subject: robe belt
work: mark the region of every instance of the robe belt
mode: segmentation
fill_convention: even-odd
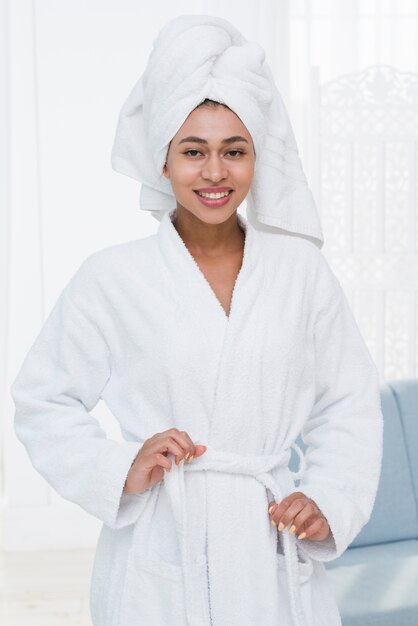
[[[187,525],[185,481],[184,476],[185,472],[208,471],[246,475],[253,477],[271,491],[275,500],[278,504],[283,498],[284,488],[281,479],[286,480],[287,486],[289,476],[294,480],[301,477],[305,468],[304,456],[297,444],[293,443],[289,448],[273,455],[246,456],[224,451],[219,451],[208,445],[205,453],[200,457],[195,458],[191,464],[184,463],[179,466],[172,464],[172,471],[165,473],[164,480],[173,510],[181,547],[181,552],[186,611],[189,626],[202,626],[194,620],[193,606],[191,608],[191,598],[193,598],[193,582],[187,565],[193,562],[192,554],[188,543],[189,539]],[[302,607],[297,551],[296,546],[296,536],[283,529],[283,544],[292,617],[294,626],[306,626],[306,622]],[[292,446],[300,458],[299,468],[298,472],[292,472],[288,467]],[[288,473],[286,477],[282,476],[284,472]]]

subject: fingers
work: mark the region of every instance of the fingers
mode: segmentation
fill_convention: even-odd
[[[165,456],[170,453],[174,456],[176,465],[179,465],[181,461],[193,454],[194,446],[190,438],[186,433],[175,428],[172,428],[161,433],[157,433],[149,439],[149,452],[154,453],[158,452]]]
[[[206,446],[195,445],[187,432],[174,428],[172,428],[162,433],[158,433],[150,439],[153,440],[153,446],[159,452],[167,454],[169,452],[174,455],[176,465],[180,465],[185,460],[190,463],[195,456],[199,456],[206,451]]]
[[[308,538],[321,540],[328,535],[329,527],[327,522],[313,500],[310,499],[301,492],[295,492],[282,500],[280,504],[276,504],[274,501],[270,502],[268,508],[271,519],[271,523],[278,526],[278,530],[282,531],[286,526],[290,525],[289,532],[294,533],[299,539]]]
[[[139,462],[136,468],[134,467],[132,468],[135,473],[138,474],[142,472],[148,472],[153,470],[157,466],[165,469],[169,472],[171,470],[172,462],[162,453],[148,449],[146,454],[141,454],[139,458]]]
[[[189,463],[195,456],[200,456],[206,451],[207,447],[203,445],[198,445],[194,446],[193,442],[189,436],[185,431],[179,431],[176,427],[160,433],[157,433],[145,440],[133,461],[127,475],[123,489],[127,493],[142,493],[164,479],[164,471],[171,471],[172,467],[172,460],[168,458],[168,452],[174,456],[176,464],[179,465],[186,459]]]
[[[289,532],[295,532],[296,529],[299,535],[299,528],[314,512],[312,505],[306,505],[306,499],[300,498],[292,498],[294,499],[285,498],[277,507],[271,511],[272,523],[277,524],[280,531],[283,530],[286,526],[290,525]]]
[[[157,465],[168,471],[171,471],[172,463],[165,455],[160,453],[156,453],[153,457],[153,464],[154,468]]]
[[[329,526],[326,520],[322,516],[317,516],[312,522],[308,521],[308,526],[306,530],[307,538],[315,540],[322,540],[327,538],[330,532]]]
[[[205,453],[208,447],[202,444],[196,444],[195,447],[195,452],[194,456],[195,458]]]

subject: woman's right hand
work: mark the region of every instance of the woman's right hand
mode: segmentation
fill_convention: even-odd
[[[190,462],[192,456],[196,458],[202,455],[206,451],[207,447],[199,444],[195,445],[189,436],[185,431],[180,431],[175,427],[161,433],[157,433],[145,441],[133,462],[127,476],[124,487],[123,492],[131,494],[136,493],[142,493],[153,486],[164,478],[164,470],[171,471],[172,461],[166,457],[169,452],[173,454],[177,466],[183,460]]]

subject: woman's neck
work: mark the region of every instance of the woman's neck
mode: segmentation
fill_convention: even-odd
[[[185,209],[180,210],[177,208],[173,215],[172,222],[182,240],[188,249],[195,255],[201,257],[219,257],[228,255],[232,253],[236,253],[238,249],[243,249],[245,238],[245,231],[241,226],[238,219],[237,212],[233,213],[228,219],[221,223],[217,224],[209,224],[204,222]]]

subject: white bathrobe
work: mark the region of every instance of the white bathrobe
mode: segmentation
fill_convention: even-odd
[[[341,555],[370,517],[380,476],[383,421],[381,412],[378,374],[339,283],[319,248],[305,237],[257,231],[239,214],[240,223],[246,232],[243,263],[234,288],[229,318],[173,225],[173,209],[164,215],[156,234],[102,249],[88,256],[65,287],[25,359],[11,389],[16,406],[15,425],[18,438],[25,446],[34,466],[56,491],[102,521],[91,583],[91,612],[94,626],[336,626],[342,623],[323,563]],[[135,456],[146,438],[174,427],[187,432],[194,442],[209,445],[206,454],[177,468],[171,454],[172,468],[157,485],[142,494],[122,494],[125,479]],[[332,534],[326,541],[299,540],[286,529],[279,533],[268,513],[268,501],[280,499],[297,490],[314,500],[328,520]],[[120,424],[125,443],[109,440],[90,412],[102,398]],[[300,432],[308,445],[299,486],[287,466],[294,441]]]

